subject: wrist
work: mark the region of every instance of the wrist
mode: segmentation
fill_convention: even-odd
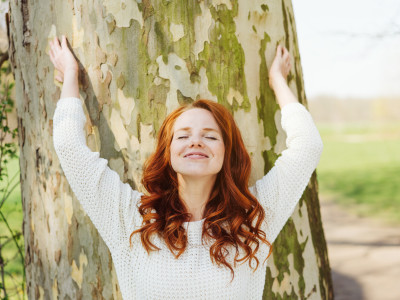
[[[269,82],[270,87],[274,90],[275,90],[283,85],[287,85],[286,80],[283,76],[279,75],[275,75],[277,76],[270,77]]]
[[[78,76],[79,71],[78,68],[71,67],[66,69],[65,69],[64,73],[64,77],[67,76]]]

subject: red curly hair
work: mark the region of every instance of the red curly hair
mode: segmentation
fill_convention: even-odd
[[[249,266],[254,258],[257,264],[254,272],[258,267],[259,261],[255,255],[259,248],[260,240],[270,246],[268,258],[272,251],[272,245],[267,241],[265,232],[259,228],[265,217],[264,209],[247,188],[251,170],[251,162],[250,157],[245,147],[239,130],[230,112],[222,105],[213,101],[201,99],[189,104],[179,107],[166,117],[158,133],[156,150],[145,162],[143,172],[142,182],[149,195],[142,195],[139,211],[143,218],[142,228],[132,232],[130,236],[130,243],[132,243],[132,236],[137,233],[141,233],[141,240],[147,252],[161,249],[150,242],[149,237],[153,234],[159,234],[176,259],[185,251],[187,244],[187,237],[183,222],[190,220],[191,214],[187,212],[184,204],[179,197],[177,173],[173,170],[170,160],[170,146],[173,136],[173,127],[176,119],[184,112],[193,108],[201,108],[210,111],[214,117],[222,133],[225,149],[224,159],[222,169],[217,175],[213,190],[204,210],[204,219],[202,238],[206,237],[216,240],[210,248],[211,259],[219,265],[223,264],[230,269],[234,279],[234,272],[232,267],[225,259],[228,252],[226,245],[236,247],[235,263],[249,259]],[[243,258],[238,259],[238,246],[242,247],[246,254]],[[229,231],[224,230],[228,224]],[[256,245],[254,251],[250,246]]]

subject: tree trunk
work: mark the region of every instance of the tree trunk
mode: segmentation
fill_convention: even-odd
[[[231,1],[227,0],[201,1],[172,0],[152,1],[147,0],[63,1],[21,1],[11,1],[10,44],[10,55],[15,75],[19,133],[22,200],[23,198],[27,286],[30,299],[48,298],[73,299],[121,299],[110,253],[73,194],[63,174],[52,144],[52,119],[60,91],[54,84],[53,68],[48,55],[48,41],[56,35],[66,34],[81,65],[81,97],[85,102],[89,119],[86,126],[88,146],[109,161],[109,166],[119,173],[121,180],[140,190],[141,167],[146,158],[153,150],[156,134],[165,116],[181,104],[202,97],[220,102],[231,110],[240,128],[253,163],[250,185],[269,171],[284,148],[286,136],[280,125],[281,114],[273,93],[268,84],[268,71],[278,43],[284,44],[295,58],[288,82],[301,103],[306,104],[294,17],[290,0]],[[315,172],[295,211],[274,244],[274,252],[269,261],[264,292],[264,299],[333,299],[333,294],[326,245],[320,215]]]

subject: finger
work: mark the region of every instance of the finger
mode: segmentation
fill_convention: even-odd
[[[54,57],[53,49],[51,47],[49,50],[49,54],[50,58],[52,61],[53,63],[53,60],[52,60]]]
[[[61,76],[57,75],[56,77],[56,81],[57,80],[61,82],[63,82],[63,78]]]
[[[52,53],[54,57],[54,52],[55,46],[53,41],[50,41],[49,46],[50,44],[49,53]]]
[[[290,54],[287,52],[283,54],[283,60],[286,62],[290,60]]]
[[[285,46],[282,46],[282,55],[281,55],[284,60],[288,52]]]
[[[287,48],[285,47],[283,47],[283,53],[284,55],[287,54],[285,55],[289,54],[289,52]]]
[[[282,47],[282,55],[281,55],[283,59],[287,59],[286,58],[288,54],[288,52],[286,48],[284,47]]]
[[[64,34],[62,37],[62,48],[68,47],[67,46],[67,42],[66,37]]]
[[[56,51],[61,49],[59,41],[57,37],[55,37],[53,43],[54,47]]]
[[[50,48],[49,53],[51,58],[52,57],[54,61],[55,59],[57,55],[56,56],[56,52],[55,48]]]
[[[278,45],[276,50],[276,54],[277,56],[281,56],[282,50],[282,49],[281,45]]]
[[[285,53],[289,53],[288,49],[285,47],[283,47],[284,54]]]

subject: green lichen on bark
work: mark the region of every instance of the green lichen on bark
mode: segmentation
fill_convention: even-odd
[[[320,206],[318,196],[318,187],[316,171],[314,171],[311,178],[312,186],[307,188],[304,194],[306,201],[305,201],[307,209],[309,224],[310,222],[311,240],[316,253],[316,257],[320,258],[318,265],[320,277],[319,283],[321,299],[333,299],[333,290],[330,267],[327,252],[327,244],[325,239],[320,211]]]
[[[283,273],[286,272],[290,275],[289,264],[287,258],[289,254],[292,254],[295,259],[293,260],[294,264],[294,269],[298,272],[299,276],[298,288],[300,293],[298,296],[304,296],[305,292],[305,285],[303,273],[305,262],[303,257],[303,253],[306,245],[308,241],[308,236],[303,243],[299,243],[299,240],[295,226],[292,219],[290,218],[284,227],[282,231],[282,235],[278,235],[278,236],[274,243],[276,256],[274,256],[274,262],[279,271],[278,278],[279,283],[283,280]]]
[[[272,291],[273,278],[272,275],[271,271],[269,267],[267,267],[266,272],[265,280],[265,284],[263,294],[263,298],[261,299],[269,300],[274,298],[275,296],[275,295]]]
[[[154,7],[152,5],[150,0],[144,0],[139,3],[139,1],[136,2],[138,2],[138,6],[139,10],[142,14],[142,16],[144,21],[149,17],[153,15],[154,11]]]
[[[303,205],[303,201],[306,204],[311,233],[311,240],[317,256],[320,260],[318,265],[320,277],[319,284],[321,299],[333,299],[333,291],[329,261],[327,254],[326,242],[322,226],[319,204],[316,173],[314,172],[310,181],[313,185],[311,187],[307,187],[303,195],[305,196],[300,199],[299,205]],[[294,56],[294,66],[295,72],[294,76],[296,83],[297,96],[300,102],[306,105],[306,100],[304,90],[304,86],[301,68],[300,57],[298,46],[297,36],[295,29],[294,17],[285,9],[284,0],[282,0],[282,4],[287,45],[289,45],[289,31],[288,18],[289,20],[291,29],[292,41],[295,53]]]
[[[166,99],[169,88],[167,80],[159,84],[155,84],[157,73],[157,66],[153,72],[149,71],[152,66],[156,66],[156,57],[162,56],[164,63],[168,63],[168,53],[174,53],[184,59],[191,75],[191,79],[196,79],[194,64],[195,58],[190,46],[194,43],[194,18],[202,12],[197,1],[164,1],[144,1],[139,4],[139,10],[143,13],[144,25],[142,29],[137,21],[131,21],[130,28],[115,28],[111,35],[113,43],[118,51],[119,59],[114,74],[121,74],[129,84],[124,85],[123,90],[125,96],[134,98],[136,102],[135,113],[132,117],[132,121],[128,129],[140,140],[140,125],[133,121],[139,119],[144,124],[152,124],[156,132],[166,116]],[[171,24],[183,24],[184,34],[178,41],[174,41],[170,30]]]
[[[285,6],[285,0],[282,0],[282,9],[283,21],[283,25],[285,33],[285,47],[289,50],[290,50],[289,37],[289,27],[287,18],[286,13],[287,10]]]
[[[277,154],[271,149],[272,150],[268,150],[262,151],[262,156],[264,160],[264,174],[267,174],[272,167],[273,167],[274,163],[277,159],[280,156]]]
[[[308,241],[308,236],[303,243],[299,243],[299,239],[297,233],[293,220],[290,217],[289,219],[279,235],[277,237],[273,244],[273,256],[275,267],[279,272],[276,279],[280,285],[284,278],[284,273],[287,273],[290,277],[291,273],[288,257],[291,253],[293,256],[293,267],[299,275],[299,281],[296,283],[300,293],[295,293],[294,289],[291,289],[291,294],[284,293],[283,298],[280,294],[276,294],[271,291],[274,279],[269,268],[267,268],[265,289],[264,290],[263,299],[305,299],[305,283],[303,273],[305,265],[303,254],[305,248]]]
[[[293,16],[288,12],[289,19],[292,31],[292,35],[293,39],[292,40],[294,47],[294,58],[295,78],[296,82],[297,96],[299,100],[301,103],[305,103],[306,99],[303,97],[304,93],[304,84],[302,79],[301,72],[300,55],[298,46],[297,35],[295,31],[295,27],[294,23]]]
[[[174,53],[185,61],[189,72],[189,74],[195,74],[196,72],[195,63],[195,56],[192,50],[192,47],[195,42],[195,32],[194,23],[196,16],[201,15],[201,10],[198,1],[188,1],[184,0],[174,1],[164,1],[155,1],[153,4],[153,12],[152,19],[154,23],[155,41],[156,56],[162,55],[163,61],[166,65],[168,62],[168,53]],[[176,41],[173,40],[173,35],[171,31],[171,27],[173,24],[178,25],[183,25],[183,36]],[[195,78],[195,76],[191,76],[191,78]]]
[[[177,91],[177,98],[180,105],[190,104],[190,103],[194,102],[194,99],[190,98],[192,97],[187,97],[182,94],[178,89]]]
[[[267,4],[262,4],[261,7],[264,12],[269,11],[269,8]]]
[[[162,84],[158,86],[154,83],[155,74],[151,72],[150,66],[156,63],[150,59],[146,43],[146,35],[148,32],[147,22],[151,21],[147,19],[142,29],[137,21],[131,21],[131,26],[122,28],[116,27],[110,36],[111,42],[114,48],[118,53],[118,61],[113,69],[113,73],[117,79],[117,86],[121,87],[125,97],[129,97],[135,99],[135,108],[131,120],[131,125],[133,125],[139,116],[143,124],[153,124],[154,128],[158,129],[166,113],[165,103],[166,101],[165,85]],[[139,137],[140,127],[133,126],[128,126],[129,134]],[[124,79],[125,84],[121,85],[121,78]],[[136,127],[136,131],[131,131],[132,127]]]
[[[257,97],[256,100],[258,119],[259,123],[262,119],[264,132],[262,133],[269,138],[272,146],[270,150],[263,151],[262,154],[264,161],[264,174],[267,174],[272,167],[279,155],[274,152],[273,147],[276,143],[276,137],[278,132],[274,122],[270,120],[274,120],[275,113],[279,107],[276,101],[275,94],[271,87],[267,84],[260,84],[260,97]],[[266,49],[267,45],[271,40],[267,33],[264,33],[264,37],[261,41],[260,49],[259,52],[261,60],[259,72],[261,82],[269,82],[269,76],[265,54]]]
[[[235,111],[240,108],[246,111],[250,111],[250,103],[248,98],[246,81],[244,69],[245,57],[244,52],[236,36],[236,27],[234,19],[238,12],[238,4],[236,2],[232,4],[232,10],[230,10],[224,5],[220,5],[216,8],[210,5],[209,8],[214,21],[212,25],[209,29],[209,37],[211,42],[204,43],[204,49],[199,55],[199,59],[196,66],[198,71],[203,66],[205,67],[208,80],[208,87],[211,92],[217,96],[218,102],[230,108],[231,112]],[[238,101],[233,101],[232,106],[227,102],[227,96],[231,88],[241,93],[243,97],[243,101],[239,107]]]
[[[189,72],[191,82],[199,81],[199,71],[201,67],[205,67],[209,85],[209,90],[217,96],[218,101],[234,111],[240,108],[248,111],[250,107],[247,91],[244,70],[244,52],[235,35],[236,27],[233,19],[237,14],[237,3],[229,11],[225,5],[219,5],[217,9],[209,3],[209,8],[215,22],[210,31],[210,37],[215,43],[206,42],[197,62],[194,53],[191,48],[195,41],[194,23],[196,16],[202,14],[198,1],[168,1],[164,0],[152,3],[145,1],[138,6],[143,15],[144,25],[141,29],[140,24],[132,19],[130,28],[114,28],[111,35],[114,46],[118,51],[118,62],[113,71],[117,75],[119,87],[122,78],[130,83],[122,86],[125,97],[133,97],[136,101],[137,106],[135,110],[138,114],[131,117],[136,119],[140,116],[142,123],[153,124],[156,130],[161,126],[160,122],[165,116],[160,115],[160,111],[164,113],[166,96],[165,85],[154,85],[155,74],[148,73],[149,65],[154,64],[157,57],[161,55],[164,63],[168,64],[168,53],[174,53],[184,60]],[[243,101],[240,106],[235,98],[230,106],[226,99],[231,87],[243,95]],[[171,25],[183,25],[184,33],[179,39],[174,41]],[[180,104],[192,101],[178,90],[176,95]],[[138,126],[128,126],[135,129],[134,135],[139,137]],[[151,41],[151,49],[149,49],[149,41]],[[133,51],[137,55],[131,55]]]
[[[264,136],[268,136],[271,142],[272,146],[276,144],[276,140],[277,130],[274,122],[273,122],[276,110],[280,107],[277,105],[275,95],[271,87],[267,84],[260,84],[260,97],[256,99],[258,114],[258,121],[263,120]],[[265,56],[265,52],[267,45],[271,40],[267,33],[264,33],[264,37],[261,41],[260,49],[259,52],[261,60],[259,72],[260,76],[260,82],[269,82],[269,76],[268,69]]]
[[[284,293],[282,297],[280,294],[277,294],[273,293],[271,289],[265,289],[263,293],[263,298],[261,299],[268,300],[287,300],[300,299],[304,299],[304,296],[303,298],[299,298],[298,296],[293,289],[292,289],[290,294]],[[270,275],[270,271],[268,269],[267,271],[268,275]]]
[[[196,16],[201,14],[201,10],[198,1],[188,1],[186,0],[170,1],[163,0],[165,1],[161,1],[163,7],[156,7],[156,8],[160,15],[160,21],[165,19],[167,23],[166,32],[172,41],[172,35],[170,29],[172,24],[182,24],[184,29],[184,34],[179,40],[171,43],[169,48],[169,52],[173,52],[183,59],[188,60],[193,64],[194,62],[194,53],[190,50],[195,41],[194,23]]]
[[[288,83],[290,83],[294,78],[296,82],[296,86],[297,96],[299,102],[305,104],[306,102],[303,91],[304,91],[304,85],[302,80],[301,71],[300,57],[297,39],[297,35],[295,31],[293,16],[291,15],[289,10],[285,7],[285,2],[286,1],[282,0],[282,5],[283,21],[285,33],[285,47],[290,51],[290,36],[292,36],[293,48],[295,52],[293,55],[293,62],[295,74],[289,73],[288,78]],[[289,21],[290,23],[290,29],[289,26]]]

